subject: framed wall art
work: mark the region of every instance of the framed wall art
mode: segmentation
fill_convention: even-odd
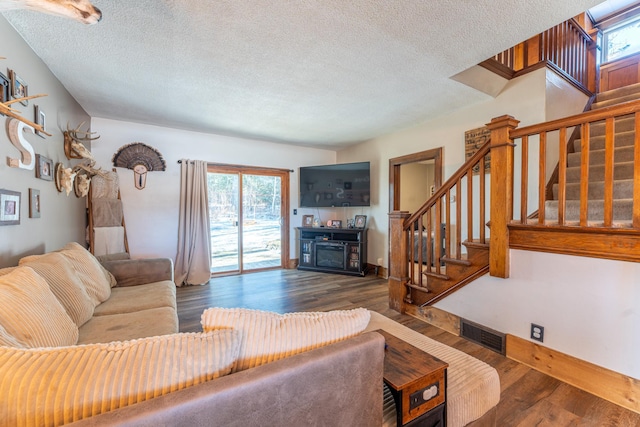
[[[4,189],[0,189],[0,226],[11,225],[20,225],[20,205],[21,193]]]
[[[39,154],[36,154],[36,178],[37,178],[49,181],[53,181],[53,164],[52,160]]]
[[[25,81],[20,78],[14,70],[9,70],[9,75],[11,83],[11,96],[15,99],[28,96],[28,87]],[[23,106],[27,106],[29,102],[28,100],[24,100],[20,102]]]
[[[29,218],[40,218],[41,214],[41,207],[40,190],[29,188]]]
[[[354,223],[355,228],[363,229],[366,225],[366,221],[367,217],[366,215],[356,215],[355,218],[355,225]]]
[[[465,132],[465,160],[467,160],[473,156],[490,138],[491,131],[486,126],[479,128],[473,129]],[[490,155],[485,157],[485,173],[490,173]],[[473,174],[475,175],[479,174],[479,165],[476,165],[473,169]]]
[[[10,100],[10,89],[11,85],[10,83],[10,79],[4,75],[5,74],[0,73],[0,102],[4,103]]]
[[[34,107],[34,122],[39,125],[40,125],[43,131],[46,131],[46,118],[45,114],[40,108],[37,104]],[[36,129],[34,133],[42,138],[45,138],[45,134],[42,132]]]

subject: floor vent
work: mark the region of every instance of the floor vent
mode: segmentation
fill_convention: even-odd
[[[472,322],[462,318],[460,328],[461,332],[461,336],[479,344],[489,349],[504,355],[505,353],[505,334],[495,331],[478,324]]]

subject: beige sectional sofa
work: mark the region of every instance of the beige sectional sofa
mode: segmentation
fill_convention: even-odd
[[[381,328],[431,352],[450,363],[447,391],[449,426],[463,426],[491,412],[499,398],[499,380],[494,369],[472,357],[427,338],[366,309],[317,313],[280,314],[240,309],[209,309],[202,315],[203,333],[179,333],[172,262],[165,259],[144,260],[106,259],[101,263],[80,245],[72,242],[59,251],[22,259],[19,266],[0,270],[0,420],[0,425],[50,426],[71,424],[81,426],[125,425],[254,426],[313,425],[373,426],[382,424],[384,338],[375,332],[359,332]]]

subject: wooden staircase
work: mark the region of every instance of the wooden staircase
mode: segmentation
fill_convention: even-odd
[[[613,171],[609,171],[606,165],[607,154],[606,145],[606,121],[595,122],[590,127],[589,135],[585,139],[577,128],[576,138],[569,141],[566,172],[565,205],[565,225],[578,225],[580,218],[581,182],[586,179],[588,183],[587,204],[588,213],[587,220],[592,226],[604,223],[605,217],[605,199],[606,193],[605,174],[612,173],[613,184],[612,193],[613,215],[613,225],[617,227],[630,227],[633,210],[633,199],[635,120],[633,114],[617,118],[613,123],[613,138],[611,142],[613,149]],[[640,84],[636,84],[598,94],[595,101],[591,106],[591,111],[640,99]],[[552,185],[551,198],[545,202],[545,223],[552,223],[558,221],[559,185],[556,181]],[[582,158],[584,154],[582,148],[585,143],[588,144],[588,171],[582,172]]]

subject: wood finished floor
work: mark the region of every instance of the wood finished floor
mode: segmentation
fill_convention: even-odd
[[[206,307],[242,307],[274,311],[282,313],[297,311],[321,311],[362,307],[378,312],[411,328],[429,337],[465,352],[493,366],[499,373],[501,384],[501,399],[497,409],[497,427],[526,426],[576,426],[615,427],[640,426],[640,415],[608,402],[511,360],[501,355],[409,316],[400,314],[388,308],[387,281],[370,275],[363,278],[293,270],[274,270],[237,276],[221,277],[210,280],[209,285],[178,288],[177,297],[180,330],[184,332],[200,331],[200,315]]]

